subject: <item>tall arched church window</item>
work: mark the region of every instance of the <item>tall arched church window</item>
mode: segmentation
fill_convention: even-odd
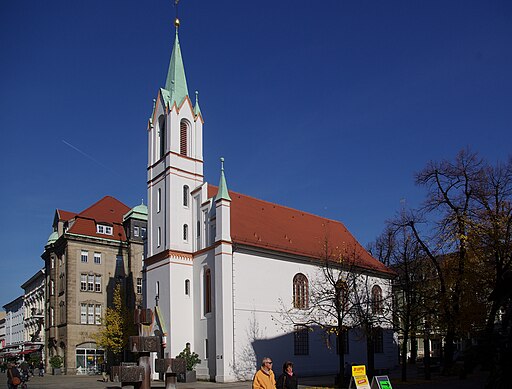
[[[211,291],[211,270],[207,268],[204,272],[204,314],[210,313],[211,311]]]
[[[372,288],[371,294],[372,298],[371,302],[372,308],[372,312],[375,314],[381,314],[383,311],[383,307],[382,290],[379,285],[374,285]]]
[[[308,281],[307,277],[303,273],[299,273],[294,276],[293,281],[293,304],[294,308],[303,309],[308,309],[309,292],[308,287],[309,289]]]
[[[183,119],[180,123],[180,154],[186,156],[188,155],[188,126],[186,121],[184,120]]]
[[[184,187],[183,185],[183,206],[188,207],[189,203],[189,188],[186,184]]]
[[[349,295],[348,286],[346,282],[342,280],[338,280],[335,287],[336,299],[336,303],[339,304],[341,311],[347,311],[349,307]]]
[[[158,120],[158,124],[159,144],[159,158],[163,158],[165,154],[165,142],[166,144],[165,137],[166,129],[165,120],[165,116],[161,115]]]

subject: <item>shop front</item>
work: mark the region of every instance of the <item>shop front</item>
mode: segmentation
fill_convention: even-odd
[[[76,359],[76,375],[89,375],[100,374],[100,367],[104,360],[104,350],[96,348],[96,343],[91,342],[87,343],[84,343],[77,346],[75,351]]]

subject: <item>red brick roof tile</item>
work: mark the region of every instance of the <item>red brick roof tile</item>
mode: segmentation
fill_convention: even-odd
[[[131,209],[115,198],[110,196],[106,196],[100,200],[75,216],[75,220],[68,232],[76,234],[116,240],[126,241],[126,235],[122,224],[124,215]],[[113,234],[111,235],[96,233],[98,224],[113,226]]]
[[[333,260],[343,259],[346,263],[367,269],[390,274],[394,273],[366,251],[341,222],[320,217],[315,215],[229,191],[231,199],[231,235],[233,242],[316,259],[325,258],[326,254]],[[212,185],[208,185],[208,197],[214,197],[218,188]]]

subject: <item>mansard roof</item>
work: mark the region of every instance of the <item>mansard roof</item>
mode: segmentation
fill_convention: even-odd
[[[354,237],[341,222],[321,217],[305,212],[230,191],[231,203],[231,236],[234,243],[242,244],[289,254],[307,257],[314,259],[323,259],[326,255],[333,261],[338,261],[342,258],[344,264],[348,266],[354,266],[383,273],[393,274],[395,273],[369,254]],[[219,188],[212,185],[208,185],[208,197],[214,198]]]
[[[75,216],[67,232],[69,233],[107,239],[126,241],[126,235],[122,224],[123,220],[123,216],[129,212],[130,208],[115,198],[110,196],[106,196]],[[111,235],[97,233],[97,224],[106,225],[113,227],[113,234]]]

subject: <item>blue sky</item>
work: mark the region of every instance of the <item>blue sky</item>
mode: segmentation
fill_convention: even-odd
[[[205,178],[215,184],[219,183],[219,156],[224,156],[229,189],[340,221],[365,245],[382,232],[385,220],[393,216],[404,198],[411,207],[421,203],[424,191],[414,186],[414,174],[430,160],[452,159],[461,148],[469,147],[492,162],[507,160],[512,145],[512,2],[506,0],[356,1],[325,0],[301,1],[182,0],[180,4],[180,40],[190,92],[198,89],[205,122],[204,137]],[[164,84],[174,35],[174,9],[171,0],[3,1],[0,6],[0,127],[1,131],[0,198],[3,216],[0,296],[2,305],[22,294],[20,286],[44,264],[40,257],[50,232],[55,208],[79,212],[106,195],[112,195],[131,207],[146,199],[146,125],[157,90]]]

